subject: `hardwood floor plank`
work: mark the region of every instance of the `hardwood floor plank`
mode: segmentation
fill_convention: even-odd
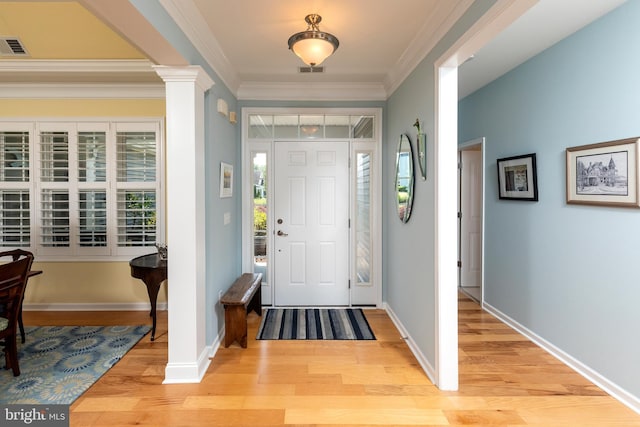
[[[81,412],[112,411],[130,411],[139,403],[140,399],[136,397],[101,397],[99,398],[91,398],[83,399],[74,409],[74,411]]]
[[[379,425],[431,425],[435,426],[440,425],[450,425],[443,411],[435,409],[434,410],[424,409],[394,409],[378,408],[377,410],[363,409],[332,409],[296,409],[286,410],[285,419],[285,423],[299,425],[305,424],[346,425],[374,424]]]
[[[187,409],[241,409],[245,408],[245,401],[246,397],[241,395],[235,396],[187,396],[182,403],[182,408]],[[258,409],[264,409],[263,407]],[[267,409],[273,409],[272,407]]]
[[[439,391],[429,380],[384,310],[364,310],[377,341],[256,341],[255,337],[261,318],[253,313],[248,317],[248,347],[243,349],[235,345],[217,351],[201,383],[162,385],[167,359],[167,312],[159,312],[156,341],[151,342],[147,335],[70,407],[71,426],[256,426],[306,425],[321,426],[413,425],[579,427],[640,427],[640,415],[627,408],[558,360],[480,308],[477,304],[461,296],[459,308],[459,391]],[[147,312],[24,312],[26,325],[88,325],[151,324]]]
[[[506,410],[446,410],[444,413],[449,423],[453,425],[488,425],[497,426],[522,425],[526,424],[523,419],[519,416],[517,411]]]
[[[118,412],[111,414],[102,413],[91,425],[96,426],[131,426],[154,427],[161,426],[184,427],[233,426],[279,426],[284,424],[284,411],[219,410],[184,410],[145,412],[140,411],[130,412]]]

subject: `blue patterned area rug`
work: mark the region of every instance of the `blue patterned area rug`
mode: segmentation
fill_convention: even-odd
[[[14,378],[12,371],[4,369],[4,354],[0,354],[0,403],[7,404],[70,404],[76,399],[122,358],[151,328],[146,326],[57,326],[25,327],[26,341],[23,345],[18,337],[18,353],[21,375]]]
[[[327,309],[308,308],[304,309],[268,309],[264,315],[257,335],[257,340],[372,340],[376,339],[365,317],[362,309]]]

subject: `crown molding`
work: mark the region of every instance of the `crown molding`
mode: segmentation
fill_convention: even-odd
[[[384,84],[385,89],[388,94],[392,94],[420,63],[455,24],[473,3],[473,0],[459,0],[452,6],[448,1],[445,7],[443,3],[439,3],[436,12],[428,16],[424,24],[398,61],[395,66],[388,74],[385,79]]]
[[[92,98],[109,99],[161,99],[165,97],[165,88],[153,67],[153,63],[147,60],[43,60],[21,59],[0,61],[0,79],[3,75],[7,81],[9,77],[19,76],[21,78],[13,82],[0,83],[0,98],[7,99],[57,99],[73,98],[88,99]],[[85,82],[80,83],[73,81],[78,75],[90,79],[100,79],[104,78],[108,81]],[[114,81],[109,81],[115,76],[125,80],[128,76],[139,82],[133,83]],[[53,77],[53,81],[48,81],[42,76]]]
[[[4,60],[0,61],[0,73],[14,72],[25,73],[123,73],[127,74],[132,73],[148,73],[155,76],[155,72],[152,67],[154,64],[147,60],[48,60],[26,59],[19,59],[17,60]]]
[[[300,83],[276,82],[272,83],[252,82],[243,82],[237,90],[237,100],[263,100],[286,101],[383,101],[387,99],[388,95],[381,83]]]
[[[115,99],[165,99],[165,85],[161,83],[124,84],[116,83],[0,83],[0,98],[5,99]]]
[[[159,0],[159,2],[209,65],[216,73],[220,79],[229,89],[233,93],[237,92],[239,85],[239,78],[235,70],[226,56],[214,35],[209,28],[206,22],[195,5],[192,0]]]

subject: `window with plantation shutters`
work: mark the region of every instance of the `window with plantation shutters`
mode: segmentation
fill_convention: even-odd
[[[40,260],[102,260],[127,259],[154,251],[153,245],[162,239],[163,199],[161,190],[162,164],[162,121],[158,119],[129,121],[83,120],[74,122],[50,120],[0,121],[0,249],[21,248],[33,251]]]
[[[78,135],[78,180],[81,182],[106,182],[107,170],[107,161],[106,157],[107,149],[105,132],[80,132]]]
[[[0,132],[0,179],[3,183],[22,182],[29,182],[29,132]]]
[[[29,189],[22,190],[18,189],[14,190],[6,189],[0,190],[0,247],[6,248],[10,247],[19,248],[29,247],[31,243],[30,208]]]
[[[153,190],[121,190],[117,191],[118,221],[118,245],[127,247],[146,246],[153,245],[156,241],[156,192]]]
[[[41,160],[40,173],[42,182],[68,182],[69,178],[69,136],[68,132],[45,132],[41,132],[40,141],[40,156]]]
[[[117,241],[118,247],[136,247],[152,245],[156,242],[156,188],[157,166],[157,142],[155,133],[130,130],[131,131],[118,131],[116,135],[117,147]]]
[[[9,130],[0,132],[0,248],[23,248],[31,246],[30,187],[30,136],[28,131]]]
[[[65,189],[43,189],[41,195],[41,200],[40,213],[41,217],[40,244],[43,247],[69,247],[70,243],[70,229],[69,190]]]
[[[107,190],[89,190],[85,189],[79,191],[78,208],[79,225],[78,236],[78,245],[81,247],[107,247]]]
[[[77,172],[77,196],[76,209],[78,221],[75,236],[75,244],[87,252],[89,247],[95,253],[105,252],[109,248],[108,223],[109,216],[108,201],[108,184],[107,139],[107,129],[92,128],[91,124],[79,130],[77,137],[77,169],[73,172]]]
[[[156,135],[151,132],[118,132],[117,137],[117,151],[118,159],[117,164],[118,182],[155,182],[156,178]]]

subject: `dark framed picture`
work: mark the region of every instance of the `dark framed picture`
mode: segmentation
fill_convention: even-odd
[[[537,173],[536,172],[536,153],[529,154],[498,159],[497,160],[499,192],[499,199],[533,201],[538,201]]]
[[[640,203],[638,179],[638,146],[640,139],[635,137],[633,138],[617,140],[594,144],[566,148],[566,203],[640,208]]]

